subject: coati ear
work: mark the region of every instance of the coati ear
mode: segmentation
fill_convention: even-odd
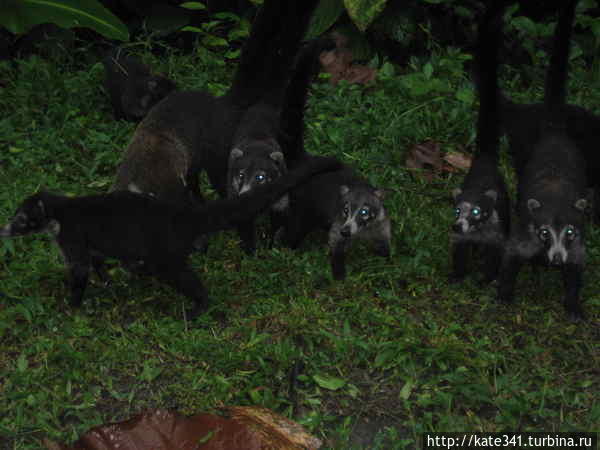
[[[230,153],[230,158],[229,156],[230,161],[232,161],[240,158],[243,157],[244,154],[242,150],[236,147],[237,148],[232,149]]]
[[[284,156],[282,152],[280,151],[277,151],[270,153],[269,157],[280,164],[283,164],[284,162]]]
[[[533,213],[534,211],[535,210],[541,207],[541,205],[539,201],[535,199],[531,198],[527,201],[527,206],[530,212]]]
[[[341,185],[340,187],[340,191],[339,191],[342,196],[345,196],[350,190],[348,186],[346,185]]]
[[[577,210],[583,211],[587,208],[588,204],[588,202],[585,198],[581,198],[577,200],[574,205]]]
[[[488,190],[484,192],[484,195],[490,197],[495,203],[497,199],[497,191],[495,190]]]
[[[379,199],[382,200],[385,198],[386,192],[384,189],[380,189],[378,188],[373,191],[374,195]]]
[[[158,86],[158,84],[156,80],[155,79],[151,79],[147,82],[147,86],[148,90],[152,92],[155,91]]]
[[[460,188],[456,188],[452,190],[452,195],[455,200],[462,192],[462,189]]]

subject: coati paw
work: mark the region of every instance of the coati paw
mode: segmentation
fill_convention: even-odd
[[[207,254],[209,244],[208,240],[208,236],[202,236],[194,240],[193,245],[193,249],[198,252],[203,254]]]
[[[580,306],[565,306],[567,311],[567,314],[570,320],[574,322],[580,322],[585,320],[585,314],[583,310]]]

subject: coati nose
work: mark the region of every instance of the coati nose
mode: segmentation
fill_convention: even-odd
[[[458,223],[456,223],[452,225],[452,230],[457,233],[461,233],[462,231],[462,225]]]
[[[562,264],[562,260],[559,254],[555,254],[552,259],[551,264],[555,266],[558,266]]]
[[[351,236],[351,234],[350,227],[346,226],[341,229],[340,234],[345,238],[350,238]]]

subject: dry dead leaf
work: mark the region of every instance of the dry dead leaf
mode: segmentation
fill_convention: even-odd
[[[415,145],[408,153],[405,165],[410,169],[419,169],[419,173],[425,180],[430,181],[442,171],[443,163],[440,153],[441,146],[438,142],[430,141],[426,141]]]
[[[189,417],[164,409],[152,410],[122,422],[107,424],[92,428],[71,446],[46,440],[44,444],[48,450],[212,450],[311,450],[320,448],[322,444],[320,440],[306,432],[300,425],[265,408],[259,407],[230,407],[223,410],[226,416],[204,413]]]
[[[464,170],[468,170],[471,166],[472,160],[472,156],[468,154],[461,152],[456,151],[452,151],[445,154],[443,158],[449,165],[457,169]]]
[[[353,58],[351,50],[346,47],[348,39],[339,33],[333,33],[332,38],[336,45],[335,49],[327,51],[321,53],[320,60],[323,71],[331,75],[330,81],[334,86],[341,80],[345,80],[351,83],[357,83],[366,84],[375,80],[377,74],[376,70],[367,66],[356,64],[352,64]]]

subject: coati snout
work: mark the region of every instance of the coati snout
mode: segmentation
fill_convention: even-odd
[[[9,222],[4,227],[0,228],[0,237],[15,237],[38,233],[42,233],[47,231],[52,232],[57,232],[56,228],[59,225],[47,217],[43,201],[41,199],[29,198],[23,202]]]
[[[382,219],[385,215],[385,211],[382,202],[384,195],[383,190],[370,187],[365,187],[359,186],[352,189],[346,185],[341,185],[340,190],[342,208],[339,216],[340,220],[339,233],[344,239],[348,239],[365,229],[378,219]]]
[[[478,230],[484,225],[488,223],[496,223],[498,220],[498,215],[496,209],[497,191],[492,189],[487,190],[482,193],[478,189],[473,192],[467,191],[457,188],[452,191],[455,202],[454,212],[455,216],[455,221],[451,228],[453,232],[461,234],[466,234],[474,232]]]

